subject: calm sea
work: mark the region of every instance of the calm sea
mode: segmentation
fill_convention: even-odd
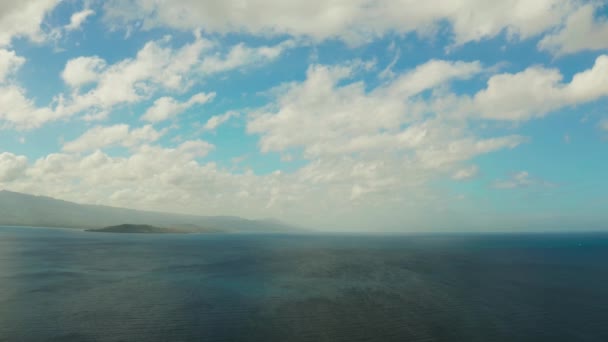
[[[608,234],[450,235],[135,235],[90,233],[70,230],[2,227],[0,231],[0,341],[400,341],[608,341]]]

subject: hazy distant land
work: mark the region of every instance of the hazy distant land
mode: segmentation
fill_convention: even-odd
[[[119,225],[106,227],[99,229],[91,229],[85,230],[89,232],[108,233],[127,233],[150,234],[182,234],[189,233],[188,231],[177,229],[163,228],[150,225],[140,224],[123,224]]]
[[[236,233],[246,232],[252,233],[296,232],[305,230],[272,219],[254,220],[231,216],[201,216],[145,211],[96,205],[80,204],[42,196],[37,196],[3,190],[0,194],[0,226],[22,226],[45,227],[72,228],[92,230],[118,226],[128,223],[132,225],[146,225],[162,229],[171,229],[184,232],[199,233],[209,233],[213,232]]]

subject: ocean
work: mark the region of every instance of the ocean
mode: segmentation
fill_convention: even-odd
[[[239,234],[155,235],[105,234],[62,229],[0,227],[0,341],[364,341],[569,341],[608,341],[608,234],[423,234],[383,235],[363,234],[255,235]]]

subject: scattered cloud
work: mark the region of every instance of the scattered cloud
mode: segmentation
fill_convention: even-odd
[[[86,21],[88,17],[94,15],[95,13],[96,12],[90,9],[85,9],[83,10],[75,13],[71,16],[69,24],[65,26],[65,30],[70,31],[77,30],[81,28],[82,24]]]
[[[0,84],[4,83],[8,79],[6,78],[10,76],[18,70],[25,62],[25,58],[16,55],[15,51],[4,50],[6,49],[0,49]]]
[[[0,47],[10,45],[13,39],[17,37],[24,37],[36,42],[41,42],[45,40],[45,34],[41,28],[43,22],[46,15],[51,12],[61,0],[22,0],[20,1],[2,1],[0,5]]]
[[[608,49],[608,18],[601,16],[597,13],[599,2],[592,2],[581,7],[576,11],[570,14],[564,25],[559,31],[545,36],[538,44],[539,49],[547,51],[555,55],[560,56],[588,50],[601,50]]]
[[[190,83],[190,73],[199,60],[200,53],[212,44],[198,35],[193,42],[174,50],[168,44],[170,37],[166,37],[161,40],[148,42],[138,52],[135,58],[128,58],[110,65],[96,57],[86,57],[68,61],[66,68],[63,73],[64,80],[77,85],[93,82],[95,87],[83,93],[76,91],[69,98],[63,98],[57,111],[67,116],[87,110],[97,110],[102,111],[111,109],[118,104],[136,103],[148,98],[159,89],[176,90],[188,90]],[[84,77],[79,74],[82,69],[86,72]]]
[[[505,73],[492,76],[488,81],[487,87],[476,94],[471,101],[463,106],[463,110],[477,112],[482,118],[501,120],[522,121],[543,116],[562,107],[585,103],[595,100],[608,95],[608,80],[605,76],[608,72],[608,55],[600,55],[595,61],[593,67],[574,75],[570,83],[562,83],[563,76],[558,69],[548,69],[538,66],[532,66],[521,72],[513,74]]]
[[[212,74],[250,66],[263,64],[271,61],[279,57],[287,49],[295,45],[292,40],[288,40],[273,46],[248,47],[244,43],[240,43],[232,47],[227,54],[223,55],[219,53],[205,57],[200,64],[200,71],[204,74]]]
[[[153,106],[148,109],[141,118],[141,120],[155,123],[167,120],[176,116],[195,105],[201,105],[206,103],[212,101],[216,94],[214,93],[199,93],[194,95],[188,100],[182,103],[171,97],[161,97],[154,102]]]
[[[116,145],[127,147],[135,147],[141,144],[157,141],[164,133],[156,131],[150,124],[136,129],[131,129],[127,124],[119,124],[108,127],[98,126],[94,127],[86,132],[75,140],[64,143],[63,147],[63,151],[70,152],[81,152],[93,150]]]
[[[461,45],[473,41],[478,41],[494,37],[505,31],[511,39],[524,39],[538,35],[559,25],[578,3],[572,0],[538,0],[533,3],[525,0],[509,0],[489,5],[483,0],[469,0],[465,2],[448,2],[436,0],[422,2],[413,0],[342,0],[329,2],[320,0],[293,0],[288,5],[278,0],[228,0],[219,5],[213,1],[178,0],[169,2],[144,0],[131,0],[127,1],[109,0],[104,5],[104,20],[114,27],[133,27],[134,23],[141,23],[140,28],[145,30],[157,27],[166,27],[181,30],[192,30],[202,26],[206,31],[219,33],[244,32],[255,35],[287,35],[310,38],[315,41],[337,38],[353,45],[364,43],[392,31],[399,34],[416,33],[424,37],[438,32],[442,23],[449,23],[454,45]]]
[[[101,76],[101,72],[106,68],[106,62],[98,56],[93,56],[91,57],[78,57],[68,61],[61,75],[61,76],[65,83],[72,87],[76,88],[91,83],[97,82]]]
[[[20,177],[24,172],[27,167],[28,162],[26,156],[18,156],[8,152],[0,153],[0,183],[13,181]]]
[[[10,128],[21,129],[29,129],[39,127],[46,122],[57,119],[59,116],[52,109],[45,107],[38,107],[27,95],[25,89],[14,85],[8,85],[6,86],[0,86],[0,129],[6,129]]]
[[[208,131],[212,131],[216,130],[219,126],[223,124],[232,118],[240,116],[239,115],[239,113],[234,111],[229,111],[221,115],[212,116],[205,124],[203,127],[203,130]]]
[[[90,112],[107,112],[119,105],[137,103],[146,100],[160,92],[186,92],[197,82],[201,82],[206,75],[262,64],[278,57],[284,50],[292,45],[291,40],[270,47],[264,46],[253,48],[240,43],[232,47],[226,55],[214,52],[215,43],[202,37],[199,32],[195,32],[195,40],[176,49],[170,46],[171,37],[167,36],[160,40],[147,42],[134,58],[128,58],[110,65],[98,56],[77,57],[68,61],[62,73],[62,79],[76,91],[68,95],[61,94],[55,111],[58,117],[66,117],[87,111],[89,116],[96,115]],[[200,93],[184,103],[179,103],[174,98],[167,96],[159,97],[142,119],[150,122],[159,122],[176,115],[194,105],[204,103],[212,99],[216,94],[212,92],[207,95]],[[85,85],[93,85],[92,89],[81,93],[78,88]]]
[[[521,171],[511,175],[508,179],[495,181],[493,185],[495,189],[507,189],[524,188],[536,186],[537,187],[555,187],[555,184],[546,181],[541,179],[530,176],[527,171]]]
[[[309,66],[305,82],[290,84],[287,90],[279,93],[274,106],[270,106],[271,112],[265,109],[252,113],[247,128],[249,132],[261,135],[260,145],[262,152],[281,151],[294,147],[302,147],[307,156],[336,155],[347,153],[358,153],[397,150],[413,148],[425,142],[449,137],[448,129],[441,120],[422,120],[426,104],[413,98],[422,92],[459,79],[466,79],[482,70],[479,62],[452,62],[432,60],[368,92],[362,81],[347,83],[350,78],[361,71],[359,63],[333,66],[317,65]],[[404,125],[410,123],[405,129],[399,129]]]
[[[475,178],[479,174],[479,170],[478,166],[474,165],[465,168],[459,169],[455,172],[452,175],[452,179],[456,180],[461,181],[469,180]]]

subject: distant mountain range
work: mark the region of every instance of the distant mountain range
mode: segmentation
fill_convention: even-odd
[[[0,194],[0,225],[9,226],[26,226],[94,229],[125,224],[151,225],[164,228],[180,229],[195,232],[295,232],[304,230],[273,219],[265,220],[252,220],[231,216],[201,216],[176,214],[136,210],[96,205],[79,204],[42,196],[37,196],[3,190]]]

